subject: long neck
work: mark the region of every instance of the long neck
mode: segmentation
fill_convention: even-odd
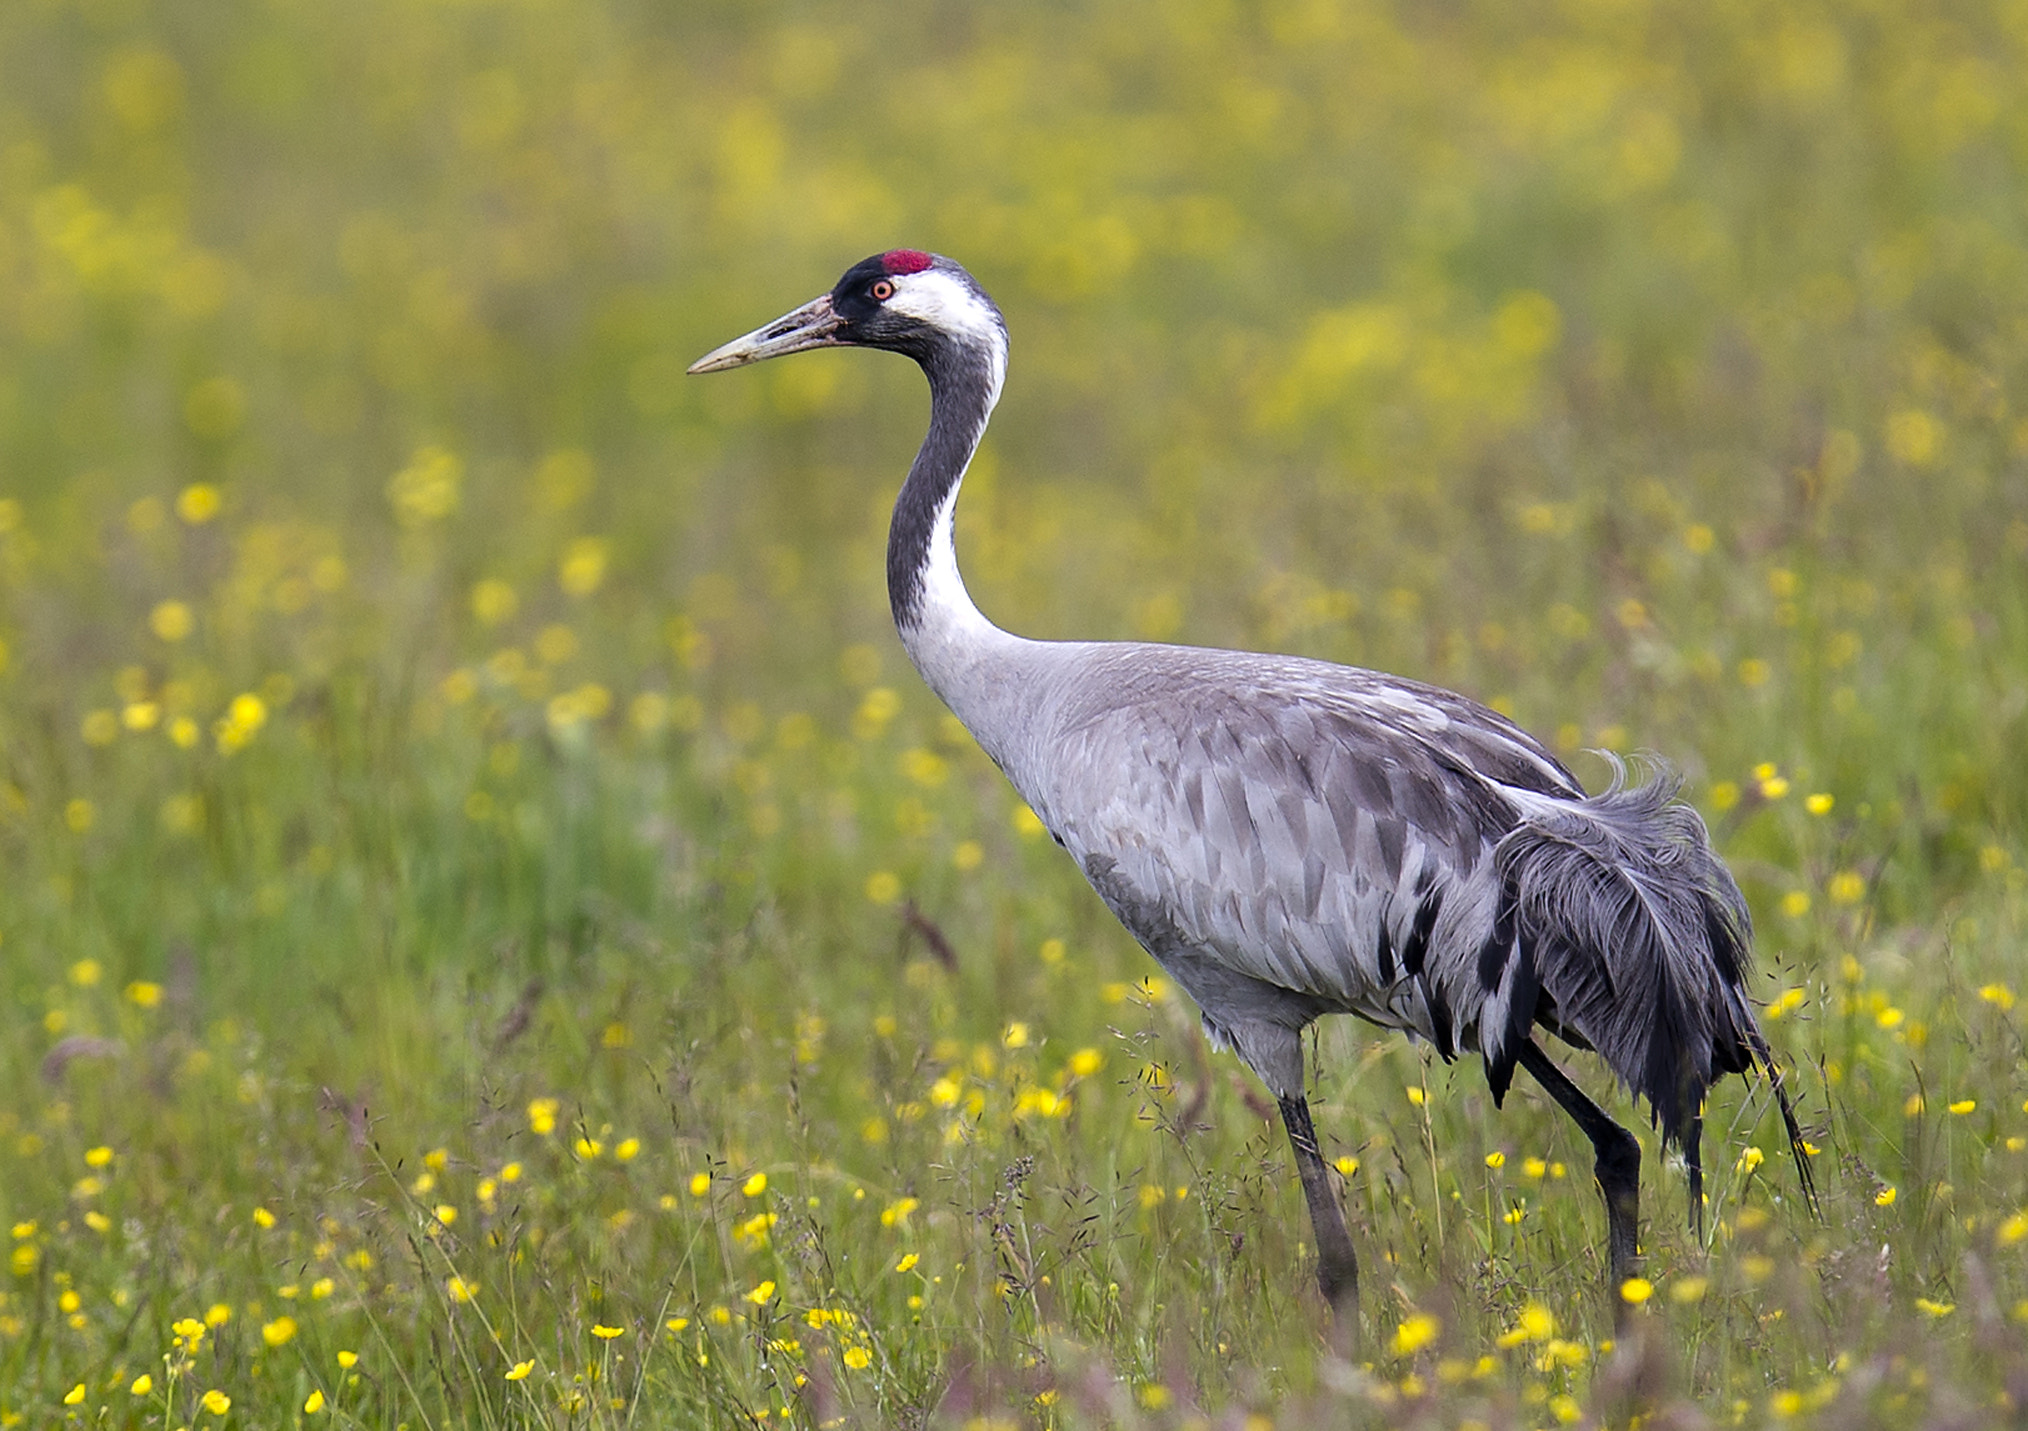
[[[901,636],[920,669],[940,638],[959,638],[980,628],[993,629],[973,604],[958,572],[953,535],[953,513],[961,482],[999,394],[1005,354],[982,343],[951,341],[921,357],[932,391],[930,429],[898,496],[891,520],[887,557],[888,584],[892,614]]]
[[[966,590],[957,565],[953,532],[953,513],[964,471],[976,448],[998,395],[1005,365],[1004,345],[980,343],[948,345],[920,358],[932,388],[932,412],[929,432],[895,503],[888,545],[888,573],[891,608],[903,646],[924,680],[1002,766],[1021,731],[1022,672],[1042,647],[1004,632],[981,615]]]

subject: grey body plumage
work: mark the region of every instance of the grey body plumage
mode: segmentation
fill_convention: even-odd
[[[1698,1142],[1703,1094],[1723,1074],[1774,1067],[1745,992],[1751,936],[1745,901],[1667,772],[1590,797],[1549,751],[1505,717],[1456,694],[1387,675],[1300,658],[1141,643],[1033,642],[1002,632],[976,611],[957,572],[950,522],[959,484],[1005,377],[1006,335],[997,310],[962,268],[932,255],[899,250],[856,265],[828,296],[699,360],[704,372],[816,346],[863,345],[903,351],[925,367],[933,394],[930,432],[897,501],[889,551],[889,590],[901,639],[927,682],[964,722],[1126,927],[1199,1006],[1208,1035],[1251,1067],[1279,1099],[1318,1236],[1322,1290],[1335,1306],[1356,1291],[1356,1262],[1303,1099],[1300,1031],[1321,1015],[1344,1012],[1427,1039],[1445,1059],[1478,1053],[1497,1103],[1522,1065],[1574,1116],[1597,1147],[1615,1285],[1634,1267],[1639,1147],[1552,1065],[1532,1038],[1537,1027],[1599,1055],[1689,1159],[1693,1217],[1700,1214]],[[1799,1130],[1780,1097],[1807,1191]]]

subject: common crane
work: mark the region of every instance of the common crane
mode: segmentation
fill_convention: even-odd
[[[1764,1069],[1780,1103],[1806,1199],[1814,1202],[1800,1131],[1745,991],[1751,936],[1747,904],[1668,772],[1591,796],[1544,746],[1502,715],[1454,693],[1379,673],[1306,659],[1159,644],[1031,641],[998,629],[972,603],[956,564],[952,516],[963,476],[1003,387],[1009,339],[998,307],[960,265],[906,248],[852,266],[829,293],[699,359],[690,373],[713,372],[819,347],[861,346],[903,353],[924,368],[932,394],[929,430],[894,506],[886,558],[890,603],[901,641],[922,677],[975,737],[1124,925],[1197,1004],[1213,1046],[1233,1049],[1277,1097],[1314,1228],[1323,1298],[1356,1327],[1357,1257],[1305,1101],[1300,1032],[1322,1014],[1348,1013],[1425,1038],[1445,1060],[1478,1052],[1497,1107],[1522,1066],[1592,1141],[1607,1214],[1610,1287],[1618,1290],[1636,1270],[1640,1144],[1573,1083],[1535,1042],[1535,1028],[1600,1055],[1686,1156],[1692,1217],[1701,1223],[1701,1113],[1705,1092],[1721,1075]]]

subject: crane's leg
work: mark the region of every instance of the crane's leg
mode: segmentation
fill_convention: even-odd
[[[1318,1277],[1320,1289],[1335,1318],[1357,1329],[1357,1259],[1348,1230],[1319,1147],[1306,1100],[1301,1095],[1278,1098],[1280,1111],[1290,1139],[1311,1218],[1319,1256]]]
[[[1638,1269],[1638,1185],[1641,1153],[1638,1141],[1600,1109],[1558,1069],[1531,1039],[1520,1047],[1519,1062],[1579,1125],[1596,1149],[1595,1174],[1607,1207],[1610,1292],[1617,1320],[1627,1310],[1618,1290]]]

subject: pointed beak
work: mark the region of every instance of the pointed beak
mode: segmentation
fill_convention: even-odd
[[[835,335],[844,322],[833,310],[830,294],[826,294],[769,324],[721,346],[696,361],[687,371],[691,374],[715,372],[813,348],[848,345]]]

